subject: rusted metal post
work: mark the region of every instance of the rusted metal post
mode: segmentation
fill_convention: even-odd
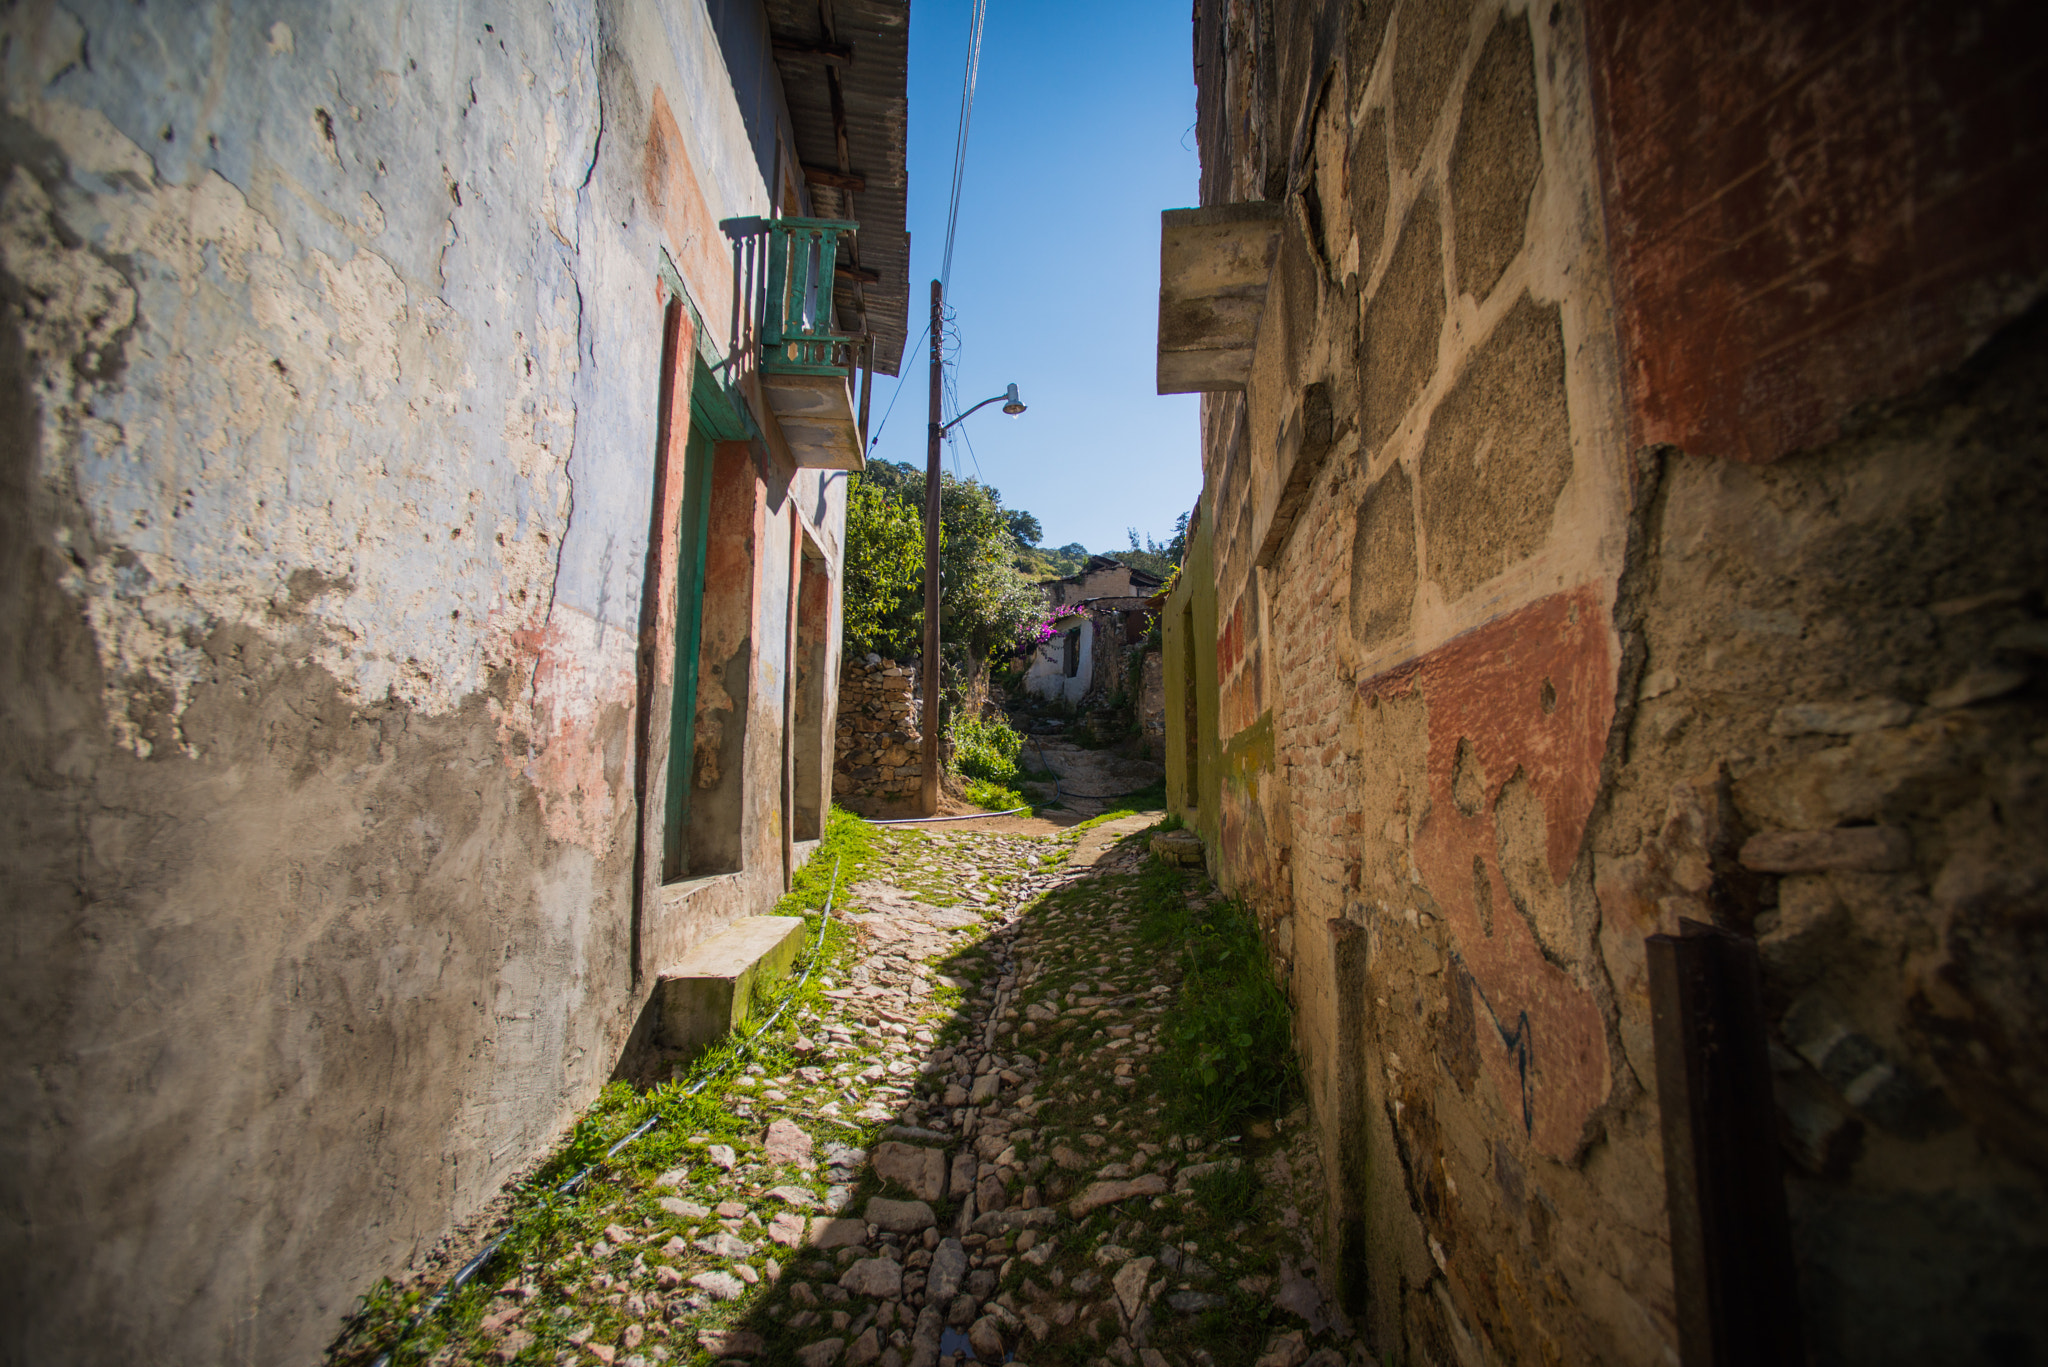
[[[935,279],[931,285],[929,426],[925,510],[925,594],[922,675],[921,811],[926,815],[937,814],[939,806],[939,683],[940,605],[939,554],[942,418],[942,335],[943,285]]]
[[[1682,920],[1679,935],[1651,935],[1646,943],[1665,1163],[1676,1306],[1682,1367],[1798,1367],[1804,1359],[1759,976],[1753,942],[1702,923]]]

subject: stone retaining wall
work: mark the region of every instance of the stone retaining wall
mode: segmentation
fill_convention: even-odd
[[[921,781],[920,729],[921,705],[914,668],[871,654],[848,658],[842,668],[833,790],[835,800],[853,809],[917,796]]]

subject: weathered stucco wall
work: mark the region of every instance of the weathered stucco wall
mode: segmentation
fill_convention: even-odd
[[[1807,1344],[1817,1361],[1995,1360],[2036,1343],[2021,1307],[2043,1295],[2041,1110],[2026,1041],[2040,1036],[2042,883],[2014,833],[2037,828],[2038,634],[2048,571],[2025,527],[2042,499],[2038,326],[2028,323],[1888,417],[1870,408],[1953,366],[2040,296],[2040,265],[1980,196],[1941,176],[1866,184],[1855,110],[1887,102],[1854,74],[1909,47],[1926,69],[1884,78],[1923,107],[1963,108],[1953,155],[2008,209],[2037,194],[2039,153],[1979,90],[2017,8],[1925,24],[1857,18],[1846,41],[1815,7],[1785,19],[1621,5],[1236,3],[1196,16],[1204,204],[1280,200],[1287,210],[1242,392],[1204,396],[1204,527],[1165,615],[1169,701],[1194,636],[1208,715],[1168,706],[1169,796],[1203,834],[1220,879],[1257,908],[1290,991],[1331,1193],[1325,1275],[1384,1350],[1413,1362],[1676,1361],[1678,1332],[1643,938],[1693,918],[1754,938],[1765,963]],[[1743,91],[1784,101],[1779,123],[1690,117],[1737,107]],[[1724,258],[1756,209],[1776,256]],[[1751,316],[1742,291],[1783,267],[1791,284]],[[1898,364],[1876,362],[1923,315],[1930,329]],[[1880,298],[1875,261],[1891,261],[1910,297]],[[1931,125],[1900,126],[1888,146],[1923,147]]]
[[[516,6],[484,16],[302,0],[264,8],[26,4],[7,12],[0,184],[0,399],[5,405],[0,594],[0,875],[9,917],[4,1215],[4,1353],[27,1361],[311,1361],[358,1293],[477,1209],[608,1076],[664,955],[780,890],[779,827],[753,842],[746,877],[678,912],[650,906],[634,973],[637,714],[662,382],[665,249],[722,346],[732,272],[719,221],[770,205],[700,6]],[[764,630],[746,667],[767,707],[747,769],[771,796],[780,788],[784,606],[795,498],[836,558],[839,487],[809,475],[760,481]]]

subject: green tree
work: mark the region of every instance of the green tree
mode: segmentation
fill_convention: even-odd
[[[845,588],[843,602],[845,650],[859,655],[874,652],[899,660],[917,652],[922,625],[923,557],[922,522],[915,509],[885,487],[863,479],[850,490],[847,507]]]
[[[1032,581],[1011,563],[1019,548],[1012,511],[1003,508],[999,492],[975,479],[960,480],[942,471],[940,509],[941,656],[945,701],[955,704],[972,687],[995,652],[1012,644],[1041,605]],[[908,465],[874,460],[849,495],[846,541],[845,640],[848,651],[873,651],[901,660],[920,653],[923,624],[923,475]]]
[[[997,648],[1013,645],[1040,607],[1040,596],[1032,582],[1011,563],[1017,544],[998,492],[975,480],[956,480],[942,473],[941,510],[941,609],[942,655],[962,673],[961,688],[971,687]]]

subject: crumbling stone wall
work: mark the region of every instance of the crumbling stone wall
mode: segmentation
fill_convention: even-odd
[[[2007,332],[1964,369],[1836,442],[1760,467],[1665,450],[1648,473],[1639,595],[1632,600],[1644,652],[1618,738],[1626,756],[1590,835],[1602,928],[1617,993],[1637,1005],[1623,1014],[1622,1045],[1638,1072],[1649,1065],[1640,938],[1685,916],[1753,936],[1761,956],[1808,1343],[1817,1362],[1994,1361],[2035,1337],[2048,1278],[2048,1012],[2042,990],[2048,905],[2048,703],[2039,684],[2048,650],[2048,544],[2034,530],[2048,511],[2040,463],[2048,420],[2048,321],[2035,315]]]
[[[1608,1051],[1611,1000],[1574,856],[1596,794],[1618,650],[1610,617],[1629,498],[1581,40],[1570,13],[1552,23],[1494,6],[1416,6],[1399,13],[1316,7],[1272,28],[1263,68],[1220,62],[1204,100],[1244,101],[1254,139],[1205,144],[1205,195],[1212,201],[1285,195],[1291,203],[1269,284],[1245,393],[1204,399],[1206,508],[1215,528],[1222,766],[1217,861],[1225,879],[1259,907],[1294,996],[1332,1186],[1328,1240],[1352,1307],[1391,1340],[1445,1359],[1458,1337],[1488,1338],[1509,1359],[1655,1360],[1673,1338],[1653,1106]],[[1204,41],[1264,41],[1244,6],[1204,16]],[[1540,936],[1528,884],[1545,888]]]
[[[840,677],[833,790],[835,800],[863,814],[918,797],[922,778],[921,700],[916,670],[872,653],[844,661]]]
[[[2033,641],[2048,571],[2023,525],[2042,501],[2039,344],[2032,324],[1980,350],[2040,293],[2046,261],[1993,217],[1895,182],[1843,184],[1856,160],[1755,166],[1758,129],[1699,115],[1737,89],[1782,98],[1759,53],[1790,42],[1822,85],[1885,52],[1957,51],[1957,64],[1874,100],[1972,105],[1992,19],[1847,44],[1818,16],[1784,18],[1768,44],[1728,5],[1631,22],[1617,5],[1235,3],[1202,7],[1196,30],[1204,205],[1276,200],[1286,207],[1243,390],[1204,395],[1203,452],[1214,622],[1194,629],[1188,583],[1168,601],[1168,687],[1189,674],[1176,646],[1213,638],[1213,715],[1168,709],[1170,789],[1204,834],[1218,878],[1258,908],[1291,995],[1330,1187],[1325,1275],[1388,1352],[1422,1361],[1670,1361],[1679,1337],[1643,937],[1700,919],[1753,938],[1762,954],[1781,1090],[1805,1337],[1817,1362],[1990,1360],[2034,1341],[2023,1308],[2044,1284],[2039,1086],[2026,1061],[2042,1027],[2042,881],[2014,833],[2039,829]],[[1934,325],[1925,347],[1864,271],[1855,225],[1915,221],[1913,245],[1877,235]],[[2037,194],[1987,113],[1994,152],[1943,145],[2017,203]],[[1729,292],[1754,269],[1807,282],[1744,312]],[[1766,218],[1775,264],[1720,259],[1751,221]],[[1944,1273],[1912,1287],[1914,1240],[1942,1249]],[[1866,124],[1808,108],[1785,111],[1852,140]],[[1692,327],[1691,298],[1707,299],[1715,330]],[[1685,227],[1707,203],[1715,231]]]

